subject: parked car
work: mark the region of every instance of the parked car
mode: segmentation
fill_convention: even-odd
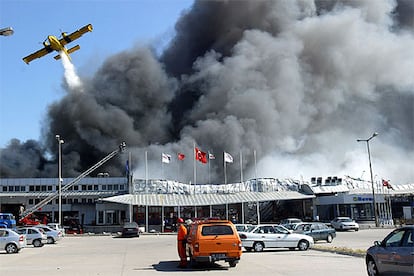
[[[359,229],[359,224],[352,219],[348,217],[336,217],[335,219],[331,221],[331,223],[332,227],[336,230],[353,230],[358,231]]]
[[[281,225],[288,229],[289,230],[294,230],[294,229],[298,224],[304,222],[300,219],[296,218],[287,218],[280,221],[280,225]]]
[[[35,228],[39,228],[43,230],[47,236],[47,243],[49,244],[53,244],[62,239],[62,232],[60,231],[55,230],[47,226],[43,225],[36,225]]]
[[[124,224],[122,231],[122,237],[139,237],[140,230],[138,224],[135,222],[128,222]]]
[[[301,219],[297,218],[287,218],[282,220],[281,219],[280,224],[284,225],[282,224],[291,224],[304,222]]]
[[[311,248],[314,244],[313,238],[307,235],[299,234],[293,232],[280,225],[258,225],[250,232],[238,232],[242,242],[242,246],[248,251],[255,250],[253,251],[260,252],[264,250],[264,248],[289,248],[291,251],[297,248],[302,251]]]
[[[25,235],[19,234],[15,232],[15,231],[11,229],[1,228],[0,231],[0,250],[4,250],[8,253],[18,253],[21,249],[25,247],[27,243]]]
[[[47,236],[42,229],[40,229],[33,227],[23,227],[17,229],[17,233],[22,234],[26,236],[27,243],[28,245],[32,245],[35,247],[40,247],[45,246],[43,245],[47,243]]]
[[[60,231],[61,231],[62,235],[62,237],[64,237],[66,233],[65,232],[64,226],[63,228],[60,224],[59,226],[59,223],[48,223],[47,226],[55,230]]]
[[[373,246],[368,249],[365,257],[367,272],[369,276],[386,274],[393,275],[413,275],[414,271],[414,225],[406,226],[396,229],[386,236],[383,241],[375,241]]]
[[[191,224],[187,240],[187,248],[191,263],[200,263],[204,262],[213,263],[217,261],[224,261],[229,263],[230,267],[235,267],[239,261],[242,254],[242,245],[237,231],[233,223],[227,220],[200,220]]]
[[[253,225],[249,224],[234,224],[236,228],[236,229],[239,233],[240,231],[245,232],[249,232],[249,230],[253,229]]]
[[[311,236],[314,240],[314,241],[325,240],[329,243],[331,243],[336,236],[336,230],[333,228],[327,226],[326,224],[318,222],[312,222],[306,223],[298,223],[293,231],[296,233],[303,234]]]

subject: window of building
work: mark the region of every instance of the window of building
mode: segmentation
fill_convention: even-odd
[[[31,185],[29,187],[29,191],[35,191],[35,186]]]
[[[98,224],[103,224],[104,222],[104,212],[102,211],[98,211]]]
[[[29,205],[33,205],[34,204],[34,200],[33,199],[29,199],[29,201],[28,199]]]

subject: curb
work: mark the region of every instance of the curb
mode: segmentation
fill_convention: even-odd
[[[363,258],[366,254],[366,250],[356,249],[349,248],[345,247],[327,247],[319,246],[315,246],[311,249],[318,251],[327,252],[350,256]]]

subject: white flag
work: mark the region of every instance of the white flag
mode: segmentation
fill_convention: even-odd
[[[229,163],[233,163],[233,158],[229,153],[225,152],[224,153],[224,161]]]
[[[162,162],[165,163],[170,163],[171,159],[171,155],[163,153],[162,154]]]

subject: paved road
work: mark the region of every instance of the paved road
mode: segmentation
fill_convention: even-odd
[[[395,228],[380,228],[376,229],[365,229],[357,231],[358,232],[352,231],[337,231],[337,236],[330,245],[324,241],[319,241],[315,244],[328,247],[343,247],[355,249],[362,249],[364,250],[368,248],[373,245],[374,241],[379,240],[383,240],[387,234],[391,232]]]
[[[191,275],[271,275],[330,275],[334,272],[335,276],[366,275],[364,259],[355,257],[312,250],[303,252],[280,249],[276,250],[267,250],[261,253],[249,252],[244,253],[240,262],[235,268],[229,268],[227,263],[219,262],[215,265],[182,270],[177,268],[178,260],[175,235],[142,235],[141,237],[124,239],[107,236],[66,237],[57,244],[36,248],[30,246],[24,249],[18,254],[6,254],[0,251],[0,275],[26,276],[49,275],[154,275],[181,275],[187,273]],[[366,248],[376,239],[382,239],[390,230],[361,230],[357,232],[341,232],[331,245],[336,246],[343,244],[359,246]]]

